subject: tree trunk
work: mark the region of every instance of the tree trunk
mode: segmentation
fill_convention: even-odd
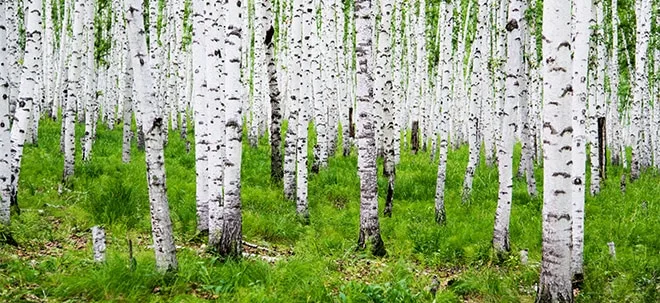
[[[524,97],[521,93],[520,84],[523,68],[523,48],[521,31],[522,11],[523,5],[522,0],[511,0],[508,5],[507,42],[506,81],[505,87],[506,97],[500,113],[503,117],[501,136],[498,154],[499,186],[497,207],[495,217],[493,240],[493,246],[496,252],[501,253],[510,251],[509,232],[510,220],[513,191],[513,152],[515,141],[514,133],[517,126],[514,116],[518,105]]]
[[[445,224],[446,220],[445,201],[445,187],[447,172],[447,164],[449,125],[448,126],[449,114],[449,109],[452,103],[451,86],[452,88],[452,77],[451,73],[453,64],[452,52],[452,41],[450,33],[453,33],[453,24],[454,20],[453,12],[454,8],[452,3],[441,2],[440,9],[442,13],[446,18],[443,24],[446,28],[442,29],[441,40],[441,47],[440,64],[437,70],[441,71],[437,85],[438,89],[441,89],[439,100],[439,105],[441,109],[440,131],[439,157],[435,198],[435,221],[439,224]]]
[[[224,62],[224,74],[226,94],[225,101],[226,113],[226,154],[224,178],[224,205],[221,240],[217,250],[222,257],[240,257],[242,252],[242,220],[240,191],[241,187],[242,118],[241,98],[245,89],[240,77],[241,60],[242,16],[244,12],[241,0],[232,0],[224,3],[223,7],[226,18],[225,22],[225,48],[226,56]]]
[[[215,1],[206,3],[205,22],[206,27],[205,44],[207,56],[205,61],[206,71],[208,110],[208,143],[209,147],[208,156],[208,183],[209,247],[215,247],[220,244],[223,219],[223,207],[224,165],[225,153],[225,114],[223,72],[223,56],[225,52],[223,42],[220,38],[224,30],[225,15],[222,14],[222,0]]]
[[[42,8],[42,0],[28,0],[25,4],[27,14],[26,20],[25,54],[21,76],[18,101],[16,107],[16,111],[11,129],[11,149],[12,153],[11,172],[11,204],[18,208],[18,182],[19,178],[24,145],[26,141],[26,135],[32,113],[33,105],[36,99],[36,92],[39,86],[38,80],[42,72],[41,67],[42,45],[42,28],[41,24]]]
[[[483,53],[483,49],[490,46],[485,44],[483,35],[487,34],[484,25],[485,19],[488,18],[489,9],[487,0],[479,0],[479,12],[477,21],[478,27],[478,33],[473,43],[474,54],[473,57],[471,99],[468,104],[470,109],[468,125],[469,129],[469,157],[464,179],[462,198],[462,203],[467,203],[470,199],[475,171],[479,163],[480,151],[481,144],[479,138],[479,107],[484,96],[484,91],[489,91],[490,83],[483,82],[484,73],[487,73],[487,65],[486,58],[482,58]]]
[[[357,95],[358,115],[357,119],[358,141],[358,171],[360,178],[360,227],[358,243],[358,249],[365,249],[369,242],[373,254],[377,256],[384,256],[386,252],[380,233],[378,214],[378,201],[376,155],[376,145],[374,135],[373,108],[372,44],[372,36],[373,30],[371,0],[356,0],[355,5],[355,15],[357,34],[356,52],[357,56]]]
[[[266,12],[267,26],[264,43],[266,46],[266,61],[268,65],[269,93],[271,109],[270,141],[271,145],[271,181],[278,184],[282,179],[283,175],[281,143],[281,135],[282,113],[277,73],[277,61],[274,56],[275,43],[274,39],[275,25],[272,10],[272,4],[266,0]]]
[[[208,143],[209,132],[208,131],[208,120],[207,116],[208,108],[207,100],[206,96],[207,92],[207,86],[205,78],[205,66],[206,58],[204,38],[205,34],[204,19],[204,1],[194,1],[192,9],[193,25],[192,57],[194,74],[193,77],[193,96],[195,148],[196,166],[196,197],[197,219],[197,231],[201,233],[208,233],[208,200],[209,196],[208,189],[208,152],[210,147]]]
[[[572,228],[571,274],[574,280],[582,280],[583,270],[582,265],[583,261],[584,217],[586,160],[586,128],[587,82],[589,46],[589,40],[591,36],[590,23],[592,15],[592,7],[590,1],[573,1],[573,18],[574,22],[573,31],[574,50],[572,86],[573,90],[572,106],[572,120],[573,136],[571,156],[572,162],[571,210]]]
[[[544,3],[543,23],[543,53],[545,65],[544,74],[543,140],[544,144],[544,200],[542,214],[543,219],[542,254],[542,263],[537,302],[573,302],[573,294],[571,284],[571,194],[567,191],[571,186],[571,149],[573,130],[571,123],[571,79],[572,67],[571,26],[571,4],[569,0],[559,0]]]
[[[166,179],[164,163],[164,131],[165,123],[161,109],[162,105],[155,99],[154,82],[151,72],[153,63],[148,56],[141,0],[126,0],[126,11],[131,57],[134,74],[134,86],[137,93],[138,103],[142,110],[143,115],[142,120],[143,129],[145,136],[145,143],[148,189],[149,194],[153,242],[157,269],[161,272],[174,271],[178,268],[175,250],[174,240],[166,190]]]
[[[7,20],[4,12],[6,12],[6,3],[3,1],[0,5],[0,35],[0,44],[4,46],[0,48],[0,85],[0,119],[0,228],[8,227],[10,223],[10,198],[11,194],[10,187],[11,167],[10,163],[11,147],[10,141],[11,129],[9,107],[10,86],[8,62],[7,31]]]
[[[647,64],[648,60],[647,55],[649,44],[651,25],[651,0],[643,0],[638,4],[636,3],[637,10],[636,19],[637,25],[635,54],[635,71],[633,87],[633,101],[631,106],[632,116],[630,136],[633,144],[631,170],[631,181],[638,179],[645,168],[644,164],[646,139],[647,133],[643,123],[643,109],[649,100],[648,89],[649,80],[648,79]]]

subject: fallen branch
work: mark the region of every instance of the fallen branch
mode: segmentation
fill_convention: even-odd
[[[281,260],[281,258],[261,255],[249,253],[244,253],[243,255],[247,257],[254,258],[259,258],[265,261],[270,263],[274,263],[280,260]]]

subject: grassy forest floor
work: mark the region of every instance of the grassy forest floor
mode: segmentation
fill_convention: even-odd
[[[281,184],[272,184],[269,177],[269,147],[264,139],[257,149],[244,148],[242,182],[243,220],[244,239],[271,250],[245,248],[252,253],[279,257],[273,264],[256,257],[224,262],[206,252],[203,238],[196,237],[194,152],[187,153],[185,144],[175,132],[171,132],[166,152],[167,187],[180,267],[177,274],[165,276],[156,273],[152,250],[144,155],[133,147],[133,160],[129,165],[121,162],[121,128],[111,131],[100,125],[91,162],[83,164],[77,155],[73,188],[58,194],[64,159],[59,151],[60,122],[42,121],[38,146],[26,147],[21,171],[19,202],[23,213],[13,217],[11,229],[20,247],[0,246],[0,302],[69,302],[94,301],[143,302],[194,302],[212,299],[228,302],[430,302],[434,300],[428,289],[435,274],[442,284],[435,298],[436,302],[533,302],[540,269],[542,199],[528,197],[523,179],[515,179],[511,227],[512,255],[497,259],[490,248],[498,190],[497,170],[482,163],[476,172],[472,203],[461,205],[460,194],[468,154],[466,146],[448,155],[447,200],[447,225],[439,226],[434,223],[434,202],[437,162],[430,162],[428,153],[411,154],[404,151],[397,172],[393,218],[381,218],[381,231],[388,253],[384,258],[371,257],[368,252],[356,252],[359,214],[359,181],[356,170],[356,156],[330,158],[328,169],[309,177],[310,226],[302,225],[296,220],[294,203],[283,200]],[[629,185],[624,195],[619,188],[621,167],[610,167],[601,194],[586,200],[585,282],[577,298],[577,302],[658,302],[660,298],[660,177],[653,173],[644,174],[641,179]],[[97,224],[106,225],[108,261],[101,265],[92,262],[90,227]],[[379,173],[379,192],[382,211],[387,181]],[[529,265],[522,265],[517,252],[522,249],[529,249]],[[610,240],[616,244],[616,260],[610,257],[607,244]],[[129,238],[132,242],[136,263],[129,261]],[[542,186],[542,170],[536,169],[537,182]]]

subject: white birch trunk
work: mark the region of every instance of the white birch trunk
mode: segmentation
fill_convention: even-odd
[[[393,79],[391,70],[391,55],[392,51],[391,32],[391,28],[393,13],[393,0],[380,0],[380,15],[378,41],[378,46],[376,56],[376,60],[374,94],[375,99],[380,101],[382,105],[382,124],[373,126],[382,128],[382,141],[384,160],[383,174],[388,178],[388,186],[384,216],[391,216],[394,190],[395,172],[395,154],[394,150],[395,132],[394,118],[395,110],[395,104],[393,92]]]
[[[452,86],[452,68],[453,64],[452,49],[452,38],[454,18],[453,13],[454,8],[452,3],[441,2],[440,10],[446,18],[444,24],[441,36],[441,48],[439,71],[441,68],[441,72],[437,86],[441,91],[439,99],[439,105],[441,109],[440,126],[440,136],[438,168],[436,185],[435,202],[435,221],[439,224],[445,224],[446,220],[445,201],[445,187],[447,172],[447,159],[449,139],[449,125],[448,123],[452,98],[451,92]]]
[[[573,302],[573,294],[571,282],[571,197],[569,189],[571,188],[571,148],[573,131],[571,123],[571,76],[572,72],[571,21],[571,2],[567,0],[544,2],[543,13],[543,23],[544,100],[543,115],[544,169],[544,200],[542,214],[543,219],[542,262],[537,302]]]
[[[478,28],[478,33],[473,43],[473,50],[474,48],[471,87],[471,99],[469,102],[469,119],[468,123],[469,131],[469,157],[464,179],[462,197],[462,202],[467,203],[470,199],[472,188],[474,175],[479,162],[481,144],[480,143],[478,134],[479,120],[479,112],[478,107],[484,97],[484,92],[489,90],[490,83],[484,83],[484,74],[488,71],[483,67],[487,66],[486,62],[487,58],[483,58],[483,49],[490,46],[485,44],[484,40],[485,26],[485,20],[488,16],[489,9],[487,0],[479,0],[479,11],[477,20]]]
[[[94,226],[91,228],[92,236],[93,251],[94,257],[94,261],[98,263],[102,263],[106,261],[106,240],[105,229],[100,226]]]
[[[266,60],[268,68],[269,95],[271,112],[270,136],[271,150],[271,180],[275,183],[279,183],[283,176],[281,145],[282,108],[281,99],[278,81],[278,64],[274,54],[275,48],[274,33],[276,24],[273,15],[271,1],[266,1],[266,14],[265,14],[267,25],[264,43],[266,46]],[[280,43],[285,42],[280,39]],[[278,56],[283,55],[279,52]]]
[[[292,47],[291,55],[288,66],[290,69],[290,82],[291,92],[289,93],[290,101],[289,117],[288,122],[287,131],[285,139],[284,172],[283,186],[284,196],[287,200],[294,200],[296,196],[295,192],[296,180],[297,144],[299,134],[298,123],[301,107],[301,103],[302,97],[301,93],[302,81],[303,81],[301,65],[302,57],[302,18],[304,10],[304,5],[302,0],[295,0],[293,3],[293,13],[290,36],[289,47]]]
[[[0,3],[0,46],[0,76],[0,171],[0,227],[8,227],[10,223],[10,202],[11,193],[10,189],[11,167],[10,161],[11,149],[10,139],[11,129],[9,107],[10,89],[7,38],[7,20],[4,12],[6,11],[6,4],[4,1]]]
[[[242,118],[241,98],[245,89],[240,77],[241,59],[241,49],[242,27],[241,16],[244,12],[240,0],[231,0],[224,3],[223,8],[225,12],[225,50],[226,54],[224,62],[224,86],[226,90],[225,104],[226,108],[226,137],[226,155],[224,177],[224,203],[222,233],[218,251],[223,256],[240,257],[242,250],[242,220],[240,191],[241,187]]]
[[[132,65],[134,73],[134,84],[137,94],[137,102],[142,109],[142,125],[145,136],[145,144],[148,188],[150,203],[152,234],[157,270],[163,272],[176,270],[178,266],[176,257],[175,248],[166,190],[166,179],[164,163],[164,140],[163,136],[165,124],[162,111],[156,100],[155,84],[151,71],[153,67],[147,49],[142,6],[142,0],[126,0],[126,13]]]
[[[297,127],[298,127],[297,134],[298,134],[296,146],[297,150],[296,159],[296,212],[299,218],[305,223],[309,223],[308,196],[308,143],[309,107],[313,105],[313,91],[310,85],[305,84],[301,81],[302,102],[300,104],[300,108]],[[316,27],[314,20],[315,12],[312,0],[305,0],[303,3],[304,11],[302,21],[302,28],[304,48],[302,55],[302,69],[303,79],[313,79],[312,63],[313,55],[313,42],[311,38]]]
[[[508,6],[507,41],[506,82],[506,98],[500,113],[503,117],[502,130],[502,136],[499,144],[498,159],[499,181],[498,202],[495,217],[493,240],[493,246],[496,252],[501,253],[510,251],[509,230],[513,192],[513,152],[515,141],[514,133],[517,126],[514,116],[518,105],[522,100],[520,84],[523,68],[523,49],[521,23],[523,15],[522,9],[523,5],[522,0],[510,0]]]
[[[22,69],[20,64],[20,60],[22,56],[22,51],[19,46],[19,32],[18,7],[19,1],[4,1],[5,5],[7,22],[7,43],[6,45],[8,49],[7,59],[9,71],[9,80],[10,84],[9,89],[10,114],[15,115],[17,101],[19,97],[19,89],[21,78]]]
[[[26,35],[25,54],[21,76],[18,101],[16,105],[16,111],[11,128],[11,149],[12,153],[11,172],[11,204],[18,206],[18,181],[20,174],[21,162],[30,118],[32,116],[33,104],[37,102],[37,92],[39,85],[38,80],[42,71],[41,67],[42,45],[42,4],[41,0],[27,0],[25,4],[27,13],[26,18]]]
[[[83,51],[83,20],[86,7],[85,1],[75,1],[75,6],[73,14],[73,41],[70,66],[68,67],[67,88],[66,86],[67,95],[62,120],[63,124],[64,160],[63,183],[67,183],[74,173],[75,157],[75,130],[76,106],[84,96],[81,87],[81,67]]]
[[[373,26],[372,19],[372,8],[370,0],[356,0],[355,5],[356,39],[357,67],[357,88],[356,92],[357,98],[358,166],[361,193],[360,198],[360,225],[358,247],[363,250],[370,244],[373,255],[384,256],[386,252],[380,233],[378,214],[378,200],[376,154],[376,144],[374,136],[373,102],[372,41]]]
[[[592,7],[589,1],[573,0],[573,45],[574,49],[572,86],[573,90],[572,107],[572,124],[573,132],[572,153],[571,157],[572,161],[571,211],[572,225],[571,275],[576,279],[581,279],[582,270],[584,227],[584,212],[586,169],[586,127],[587,81],[589,46],[589,40],[591,36],[590,23],[592,15]]]
[[[208,114],[209,149],[208,154],[208,187],[209,197],[208,208],[209,220],[209,247],[215,247],[219,244],[221,239],[222,219],[224,162],[225,154],[225,123],[224,90],[223,79],[221,75],[223,71],[223,62],[221,54],[224,54],[224,41],[221,37],[224,30],[224,17],[222,13],[222,1],[218,0],[206,3],[205,21],[207,32],[205,36],[205,42],[207,57],[205,61],[207,86]]]
[[[641,3],[636,3],[637,10],[636,19],[636,26],[635,69],[633,88],[633,101],[631,106],[632,116],[630,137],[633,147],[632,151],[631,176],[631,180],[635,180],[639,178],[644,167],[644,156],[646,137],[647,134],[643,124],[643,109],[649,100],[648,89],[649,80],[648,79],[647,64],[648,60],[647,55],[649,44],[651,25],[651,0],[642,0]]]
[[[192,9],[193,23],[193,34],[192,51],[193,69],[194,73],[193,78],[193,106],[194,114],[193,116],[194,124],[196,168],[196,193],[197,221],[197,231],[203,233],[208,231],[208,200],[209,196],[208,189],[208,153],[209,147],[208,140],[209,134],[208,130],[207,105],[207,86],[205,78],[205,71],[204,67],[206,56],[204,40],[205,33],[204,26],[204,1],[194,1]]]

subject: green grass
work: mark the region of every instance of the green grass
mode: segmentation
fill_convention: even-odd
[[[476,172],[472,202],[468,205],[460,204],[460,192],[468,154],[466,146],[449,154],[447,185],[447,226],[435,225],[433,206],[437,163],[431,163],[426,151],[414,156],[404,151],[397,172],[393,218],[381,218],[382,235],[389,254],[383,258],[374,258],[367,252],[356,252],[359,211],[359,181],[356,171],[356,157],[335,156],[329,160],[329,168],[309,179],[310,225],[301,225],[295,215],[295,204],[282,198],[281,184],[273,184],[269,177],[269,146],[264,138],[257,149],[244,148],[242,177],[243,231],[245,240],[292,253],[274,265],[256,259],[222,262],[207,253],[196,235],[194,152],[186,153],[186,144],[172,131],[166,151],[167,186],[180,266],[177,274],[165,276],[156,273],[153,259],[144,155],[134,148],[132,163],[121,163],[121,129],[110,130],[100,125],[91,162],[82,164],[78,155],[71,189],[58,194],[63,162],[59,147],[59,122],[44,120],[41,124],[39,146],[27,146],[23,160],[19,198],[22,214],[13,218],[11,229],[21,248],[0,246],[0,301],[12,302],[29,301],[66,302],[95,301],[141,302],[201,302],[209,299],[230,302],[430,302],[434,300],[427,289],[434,274],[441,278],[442,286],[435,298],[436,302],[533,302],[539,272],[541,237],[541,199],[528,197],[524,180],[515,180],[511,227],[512,254],[500,261],[491,251],[491,236],[497,197],[497,170],[482,163]],[[658,302],[660,289],[660,178],[651,172],[629,185],[625,196],[619,189],[621,168],[611,166],[601,194],[586,200],[585,268],[586,280],[577,302]],[[92,262],[90,226],[104,224],[108,238],[108,261],[101,266]],[[521,266],[517,252],[522,249],[529,249],[530,265]],[[379,193],[382,211],[387,181],[379,175]],[[136,265],[132,267],[128,254],[128,240],[133,242]],[[607,244],[610,240],[616,243],[617,259],[609,257]],[[542,184],[542,171],[537,168],[536,175],[540,191]]]

